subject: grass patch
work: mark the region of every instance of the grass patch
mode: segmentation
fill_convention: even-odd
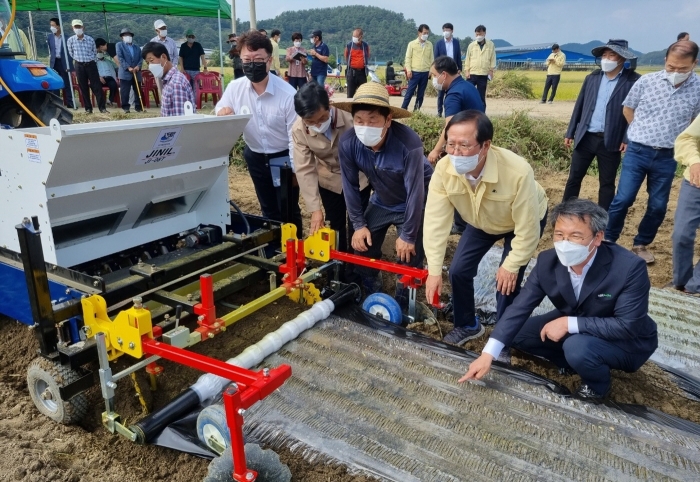
[[[533,91],[533,84],[531,79],[520,72],[511,70],[502,75],[496,76],[487,89],[487,96],[493,98],[506,98],[529,99],[535,98],[535,94]]]
[[[494,125],[494,145],[508,149],[523,157],[535,168],[543,168],[560,171],[568,170],[570,163],[570,152],[565,148],[563,141],[567,126],[566,122],[544,119],[535,119],[530,117],[527,111],[517,111],[510,115],[503,117],[495,117],[491,119]],[[426,153],[430,152],[437,141],[444,124],[444,119],[418,112],[409,118],[402,121],[417,132],[424,144]]]

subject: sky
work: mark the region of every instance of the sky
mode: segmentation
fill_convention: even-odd
[[[258,20],[272,18],[286,10],[320,8],[358,4],[374,6],[403,13],[405,18],[412,18],[417,24],[426,23],[435,32],[441,31],[442,24],[449,21],[455,25],[455,36],[460,37],[472,35],[476,25],[483,24],[487,27],[487,37],[504,39],[515,45],[521,45],[550,42],[565,43],[573,42],[584,43],[593,40],[606,41],[610,38],[623,38],[629,41],[630,47],[643,52],[665,49],[675,40],[679,32],[688,31],[693,39],[700,41],[700,0],[505,0],[473,2],[462,0],[362,0],[349,2],[340,0],[307,0],[290,4],[276,0],[256,0],[256,14]],[[243,21],[249,20],[249,1],[236,0],[236,16]]]

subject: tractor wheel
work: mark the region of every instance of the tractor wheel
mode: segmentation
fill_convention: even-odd
[[[33,360],[30,364],[27,371],[27,382],[30,395],[35,405],[40,412],[55,421],[66,425],[79,422],[84,419],[88,411],[88,401],[85,394],[79,394],[68,400],[62,400],[59,388],[67,385],[80,378],[79,374],[70,368],[40,357]]]
[[[63,106],[62,100],[57,96],[50,92],[40,91],[42,92],[23,92],[17,94],[21,101],[43,123],[47,126],[50,124],[51,119],[58,119],[60,124],[71,124],[73,117],[72,112]],[[38,125],[31,116],[24,111],[10,96],[7,96],[0,105],[0,124],[9,125],[14,128],[26,128],[37,127]]]
[[[263,450],[256,444],[249,443],[245,445],[246,463],[248,469],[256,471],[258,475],[256,482],[290,482],[291,478],[291,473],[288,467],[280,461],[278,454],[271,450]],[[234,482],[233,475],[234,465],[231,450],[226,450],[223,455],[212,460],[209,466],[207,475],[203,482]]]

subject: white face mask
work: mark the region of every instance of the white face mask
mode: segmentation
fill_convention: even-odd
[[[100,53],[102,52],[96,54],[97,59],[104,59],[104,53]]]
[[[52,26],[53,27],[50,27],[51,32],[54,34],[55,34],[59,31],[58,30],[57,28]]]
[[[74,29],[75,34],[78,36],[82,36],[84,31],[81,27],[80,29]]]
[[[301,46],[302,42],[300,41],[294,41],[294,47],[299,48]]]
[[[163,38],[167,37],[167,29],[163,29],[165,30],[159,30],[158,32],[160,37]]]
[[[485,36],[483,35],[477,35],[475,38],[475,39],[477,42],[481,42],[485,40]]]
[[[377,145],[381,142],[383,135],[383,128],[379,127],[361,126],[356,125],[354,128],[356,135],[360,141],[366,146],[371,148]]]
[[[426,41],[428,40],[429,35],[427,34],[422,34],[421,36],[421,40]]]
[[[128,36],[126,35],[122,37],[124,42],[128,44],[132,43],[133,39],[132,36]]]
[[[575,266],[580,264],[590,255],[589,248],[595,238],[595,236],[588,245],[582,245],[565,240],[554,242],[555,250],[560,261],[564,266],[569,267]]]
[[[308,129],[315,132],[320,134],[324,134],[329,128],[331,124],[332,120],[331,116],[329,116],[329,118],[319,126],[308,126]]]
[[[603,58],[601,60],[601,70],[604,72],[611,72],[617,68],[618,64],[616,61]]]
[[[443,31],[443,35],[445,39],[448,39],[452,37],[452,32],[450,31]]]
[[[160,64],[149,64],[149,69],[155,78],[162,78],[164,69],[164,66]]]
[[[691,71],[685,73],[671,72],[667,72],[666,75],[671,84],[674,86],[678,85],[688,79],[693,72]]]
[[[450,160],[455,170],[458,174],[463,175],[473,171],[478,166],[481,150],[477,154],[470,156],[449,155]]]
[[[438,91],[442,91],[444,82],[442,83],[438,83],[438,79],[437,77],[433,77],[432,80],[432,84],[435,90]]]
[[[358,44],[360,41],[361,40],[357,37],[352,36],[354,37],[352,37],[352,42],[356,44]]]

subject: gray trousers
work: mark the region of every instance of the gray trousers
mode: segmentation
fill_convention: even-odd
[[[684,286],[688,292],[700,293],[700,262],[693,267],[693,259],[695,244],[696,232],[700,224],[700,188],[694,187],[685,178],[681,185],[674,221],[674,230],[672,235],[673,251],[673,284],[678,287]]]

